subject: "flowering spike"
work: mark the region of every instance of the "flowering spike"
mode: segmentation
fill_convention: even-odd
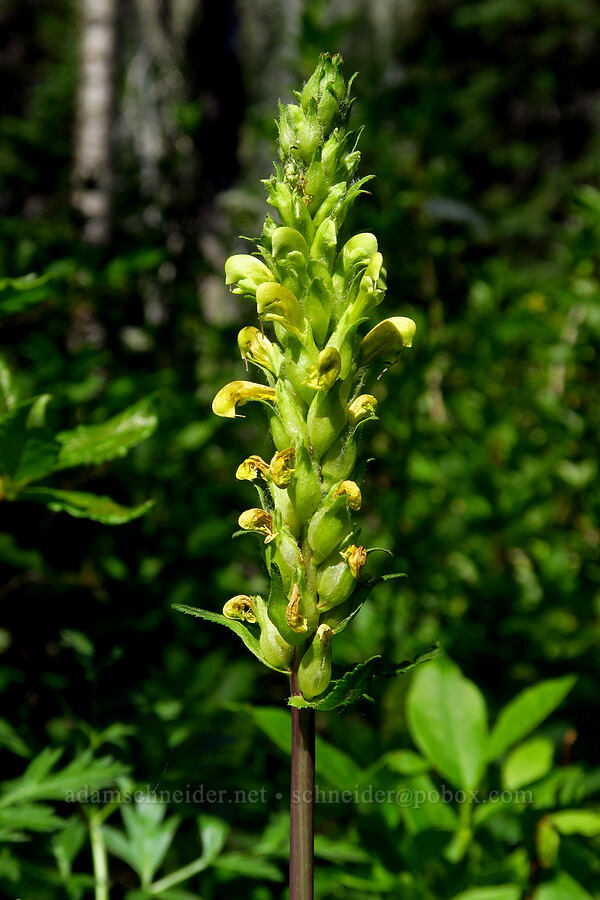
[[[362,495],[354,473],[358,456],[359,424],[374,416],[378,402],[372,394],[361,392],[366,366],[379,358],[391,363],[413,340],[416,324],[403,316],[385,319],[369,331],[364,324],[384,298],[386,286],[385,266],[376,236],[366,231],[340,238],[343,222],[368,179],[354,177],[361,156],[357,149],[358,137],[346,128],[351,107],[350,84],[344,82],[341,57],[323,54],[295,103],[279,106],[279,160],[271,177],[264,182],[273,215],[267,215],[257,246],[259,256],[235,254],[225,264],[226,283],[236,292],[256,299],[257,323],[242,328],[237,339],[243,361],[254,363],[264,374],[267,385],[235,380],[220,390],[212,403],[215,414],[235,419],[237,407],[253,399],[265,403],[276,451],[268,464],[260,455],[249,456],[236,470],[237,479],[254,481],[261,476],[267,484],[259,492],[264,508],[247,509],[239,517],[240,528],[263,535],[265,561],[273,583],[269,601],[240,594],[226,603],[224,615],[259,624],[261,658],[281,672],[296,666],[299,687],[309,701],[326,691],[331,677],[332,622],[344,615],[368,556],[364,547],[352,542],[357,531],[351,518],[362,506]]]

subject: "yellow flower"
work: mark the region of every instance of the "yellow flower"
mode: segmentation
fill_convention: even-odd
[[[236,595],[228,600],[223,608],[223,614],[226,618],[246,621],[251,624],[257,623],[257,621],[251,597],[248,595]]]
[[[291,447],[275,453],[271,460],[268,470],[271,477],[276,486],[280,488],[287,488],[291,482],[294,471],[294,464],[296,453],[295,448]]]
[[[252,455],[243,461],[238,467],[236,474],[236,479],[252,481],[256,480],[259,474],[265,474],[269,467],[267,463],[259,455]]]
[[[373,395],[367,394],[362,394],[355,398],[348,408],[348,421],[351,426],[355,426],[361,421],[368,417],[375,415],[377,404],[377,400]]]
[[[303,339],[306,329],[306,321],[300,303],[292,292],[282,285],[271,281],[260,284],[256,291],[257,313],[266,321],[271,321],[279,324],[287,330],[296,335],[299,339]]]
[[[225,264],[226,284],[237,284],[238,288],[233,288],[233,292],[239,294],[248,293],[255,294],[258,287],[261,283],[272,280],[272,274],[265,264],[255,257],[247,254],[238,254],[228,258]]]
[[[346,496],[346,499],[348,507],[353,510],[360,510],[362,502],[362,497],[360,489],[354,481],[344,479],[335,491],[335,497]]]
[[[212,407],[213,413],[221,417],[236,418],[236,406],[241,406],[252,400],[272,403],[275,399],[275,388],[247,381],[233,381],[221,388],[213,400]]]
[[[291,594],[286,610],[286,620],[291,629],[297,633],[305,633],[308,629],[307,619],[299,613],[299,603],[301,598],[298,584],[294,583]]]
[[[277,356],[282,357],[280,352],[256,326],[246,326],[239,331],[238,338],[238,345],[242,357],[245,361],[249,360],[259,366],[269,371],[273,374],[277,374],[275,362]]]
[[[416,324],[412,319],[405,317],[392,317],[382,321],[367,333],[360,345],[362,365],[366,365],[377,359],[382,359],[387,362],[394,362],[398,357],[402,347],[411,347],[416,330]]]
[[[345,559],[354,577],[357,578],[362,568],[365,564],[367,560],[367,553],[364,547],[352,544],[346,550],[342,551],[340,555]]]
[[[309,387],[319,390],[331,388],[339,376],[341,369],[341,358],[339,352],[334,348],[329,346],[320,352],[316,366],[309,369],[304,384]]]
[[[255,531],[265,535],[265,544],[271,543],[278,535],[273,530],[273,525],[272,516],[264,510],[259,508],[253,508],[243,512],[239,517],[238,522],[240,528],[251,531]]]

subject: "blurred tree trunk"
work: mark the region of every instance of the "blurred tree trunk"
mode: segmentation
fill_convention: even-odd
[[[79,81],[77,101],[73,183],[73,204],[84,220],[83,239],[94,245],[105,245],[110,237],[113,181],[112,162],[112,122],[114,102],[114,73],[116,34],[116,9],[118,0],[80,0],[80,34]]]

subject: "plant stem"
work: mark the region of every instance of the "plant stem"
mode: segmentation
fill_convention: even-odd
[[[291,784],[290,809],[290,900],[313,900],[314,894],[314,784],[315,762],[315,740],[314,709],[292,709]],[[291,695],[299,695],[296,666],[295,664],[291,677]]]
[[[109,879],[107,853],[102,830],[101,817],[94,814],[89,816],[89,829],[93,863],[95,887],[95,900],[109,900]]]

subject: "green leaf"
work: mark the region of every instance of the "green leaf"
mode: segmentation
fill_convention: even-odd
[[[557,831],[566,836],[570,835],[577,834],[587,837],[594,837],[600,834],[600,813],[590,810],[562,810],[551,814],[549,817]]]
[[[156,428],[158,423],[152,395],[139,401],[112,418],[100,424],[87,426],[82,425],[73,430],[63,431],[57,434],[56,439],[61,447],[54,468],[58,470],[85,464],[97,464],[126,455],[129,450],[150,436]]]
[[[557,708],[575,684],[576,676],[571,675],[544,681],[525,690],[507,704],[498,716],[490,735],[487,751],[487,760],[497,759],[511,746],[531,732]]]
[[[180,823],[180,816],[172,816],[164,821],[167,805],[148,797],[122,807],[121,812],[127,835],[110,826],[104,826],[103,832],[108,850],[129,864],[139,876],[143,887],[149,887],[155,873],[162,864]]]
[[[12,371],[2,357],[0,357],[0,414],[4,415],[12,409],[18,404],[18,392],[15,383]]]
[[[6,720],[0,717],[0,745],[5,747],[12,752],[22,757],[27,757],[31,756],[31,752],[27,746],[10,723]]]
[[[475,789],[484,771],[484,757],[487,737],[486,708],[484,699],[477,687],[463,676],[458,667],[445,656],[441,656],[428,666],[419,669],[414,678],[407,699],[407,717],[410,733],[416,745],[436,770],[456,786],[466,790]]]
[[[83,791],[87,794],[112,783],[119,776],[127,773],[127,767],[120,763],[115,762],[109,757],[94,759],[90,751],[84,751],[65,767],[57,772],[52,771],[61,755],[61,750],[45,748],[29,765],[22,776],[4,783],[0,795],[0,809],[19,803],[31,802],[39,800],[52,800],[73,802],[79,792]]]
[[[502,767],[502,783],[504,788],[510,791],[531,783],[547,775],[552,766],[554,747],[552,741],[543,737],[537,737],[529,740],[513,749],[503,762]]]
[[[280,868],[271,862],[263,858],[245,853],[233,853],[222,854],[213,864],[221,873],[237,877],[242,876],[246,878],[251,878],[282,883],[285,879]]]
[[[49,273],[39,276],[32,273],[27,275],[15,278],[0,278],[0,315],[8,315],[21,312],[37,304],[46,298],[50,292],[50,288],[47,284],[51,277]]]
[[[512,884],[506,884],[495,886],[470,888],[454,896],[451,900],[519,900],[522,894],[522,890],[520,886]]]
[[[205,814],[198,816],[198,825],[202,848],[202,859],[207,867],[211,865],[221,852],[225,844],[229,831],[229,826],[223,819]]]
[[[221,614],[193,607],[183,604],[173,604],[173,608],[183,613],[225,626],[239,636],[247,648],[266,666],[281,673],[288,674],[288,670],[277,668],[266,661],[260,649],[259,640],[260,633],[258,627],[249,625],[241,621],[229,619]]]
[[[561,872],[558,876],[551,881],[539,886],[532,896],[532,900],[593,900],[593,897],[577,882],[565,872]]]
[[[52,807],[39,804],[21,804],[14,806],[0,807],[0,830],[15,830],[19,829],[37,832],[50,832],[62,827],[65,822],[56,815]]]
[[[135,507],[124,507],[108,497],[85,492],[60,490],[50,488],[40,487],[26,490],[20,493],[19,498],[25,500],[42,503],[47,506],[50,510],[58,512],[63,511],[77,518],[87,518],[104,524],[117,525],[129,522],[143,515],[154,505],[154,501],[150,500]]]
[[[70,877],[73,862],[85,843],[87,835],[87,828],[79,816],[75,815],[70,818],[65,826],[51,838],[50,848],[56,860],[60,874],[65,881]]]
[[[318,700],[308,701],[301,696],[293,696],[288,699],[288,705],[298,708],[313,708],[319,710],[331,710],[341,707],[345,707],[362,699],[371,699],[366,692],[376,678],[389,678],[404,674],[416,667],[435,658],[439,652],[437,648],[433,649],[422,654],[413,661],[399,664],[388,664],[384,662],[381,656],[375,656],[346,671],[342,677],[332,682],[326,694]]]
[[[59,447],[54,438],[47,430],[37,427],[35,421],[30,421],[30,415],[36,403],[40,398],[33,397],[13,407],[0,418],[0,477],[8,478],[17,488],[46,475],[52,471]],[[12,499],[11,493],[7,490],[7,495]]]
[[[535,841],[537,854],[540,865],[544,868],[550,868],[556,860],[560,846],[560,837],[548,816],[544,816],[538,823],[535,833]]]

